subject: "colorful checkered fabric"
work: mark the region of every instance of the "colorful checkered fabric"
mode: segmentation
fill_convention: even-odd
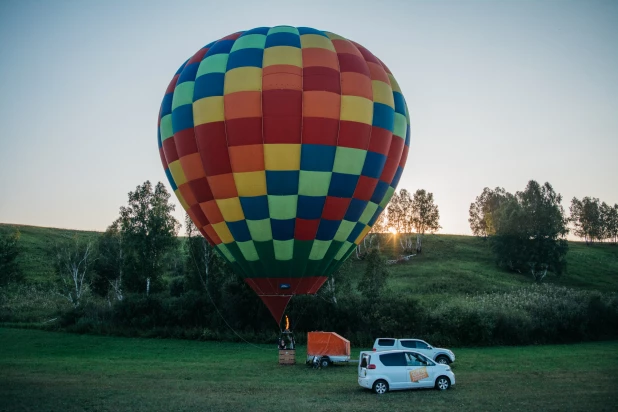
[[[404,97],[390,70],[366,48],[335,34],[305,27],[278,26],[257,28],[227,36],[202,48],[180,67],[167,88],[160,110],[158,143],[161,159],[170,184],[179,200],[203,235],[235,270],[255,288],[260,288],[258,279],[324,278],[337,269],[367,234],[395,191],[407,158],[410,139],[409,115]],[[284,293],[315,293],[315,284],[300,286],[298,282],[287,282],[296,286]]]

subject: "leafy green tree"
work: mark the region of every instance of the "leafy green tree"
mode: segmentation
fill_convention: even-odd
[[[3,285],[11,281],[15,281],[21,279],[21,271],[17,259],[20,253],[20,235],[21,237],[20,230],[16,229],[11,233],[0,238],[0,285]]]
[[[600,207],[600,202],[598,198],[585,197],[581,201],[574,197],[571,202],[570,211],[571,216],[570,219],[574,226],[574,234],[579,237],[584,238],[587,245],[593,244],[595,240],[600,240],[602,236],[602,223]]]
[[[566,267],[565,257],[568,249],[568,244],[565,237],[568,232],[567,226],[568,220],[564,215],[564,211],[561,205],[562,196],[553,190],[552,186],[548,182],[541,186],[535,181],[531,179],[524,191],[516,193],[515,197],[501,206],[497,213],[496,226],[496,234],[493,238],[493,249],[496,255],[499,265],[521,273],[529,271],[536,282],[541,282],[550,271],[558,275],[562,273]]]
[[[124,297],[123,278],[125,267],[125,253],[123,245],[123,236],[120,230],[119,220],[117,220],[109,226],[97,242],[97,246],[98,258],[94,264],[95,276],[93,280],[93,291],[98,294],[110,298],[113,296],[115,300],[121,301]]]
[[[612,207],[603,202],[601,206],[601,213],[603,224],[603,228],[604,238],[609,240],[614,244],[618,243],[618,204],[616,204]]]
[[[366,263],[366,268],[362,277],[357,286],[358,290],[365,298],[369,299],[376,298],[382,295],[385,290],[389,272],[386,266],[386,260],[377,249],[371,249],[367,254],[365,259]]]
[[[410,222],[417,235],[416,244],[416,252],[420,254],[422,251],[422,241],[425,233],[427,232],[432,233],[440,229],[439,220],[440,217],[438,207],[434,202],[433,193],[426,192],[424,189],[418,189],[414,195],[411,204],[411,215]]]
[[[469,219],[470,227],[474,235],[487,239],[487,237],[495,234],[496,228],[495,217],[497,212],[506,201],[512,199],[513,195],[505,191],[504,188],[497,187],[493,190],[486,187],[481,194],[476,198],[475,202],[470,204],[469,213]]]
[[[123,260],[123,268],[122,281],[124,290],[131,292],[145,292],[148,287],[153,291],[161,290],[163,286],[162,280],[166,253],[177,251],[177,234],[181,224],[172,216],[175,206],[169,203],[170,195],[160,181],[155,187],[147,181],[128,194],[128,205],[120,208],[120,216],[117,222],[118,230],[122,240]]]

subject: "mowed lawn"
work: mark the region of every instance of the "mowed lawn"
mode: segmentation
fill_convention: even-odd
[[[618,342],[606,342],[565,345],[455,349],[457,360],[453,368],[457,378],[457,386],[449,391],[423,390],[392,392],[380,397],[358,387],[356,365],[338,366],[316,371],[301,364],[289,367],[277,365],[277,349],[272,345],[119,338],[65,334],[31,330],[0,328],[0,410],[15,411],[127,410],[164,411],[197,410],[262,410],[267,411],[334,410],[517,411],[602,411],[618,410]],[[301,346],[297,360],[302,362],[306,349]],[[353,355],[357,359],[359,349],[353,347]]]

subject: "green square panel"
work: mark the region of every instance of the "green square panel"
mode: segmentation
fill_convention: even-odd
[[[283,220],[292,219],[296,218],[297,205],[298,195],[268,195],[268,202],[270,218],[274,219]]]
[[[345,241],[350,234],[354,228],[356,224],[356,222],[352,222],[345,220],[343,220],[340,225],[334,237],[334,240],[343,242],[344,241]]]
[[[405,116],[399,113],[395,113],[394,128],[393,135],[399,136],[403,139],[405,139],[406,135],[407,125],[407,121]]]
[[[225,73],[229,54],[216,54],[207,57],[201,61],[196,74],[196,79],[201,76],[210,73]]]
[[[247,261],[258,261],[259,257],[256,249],[252,240],[248,240],[250,241],[240,242],[236,242],[240,250],[244,257]]]
[[[173,110],[180,106],[194,103],[193,102],[194,82],[192,81],[188,81],[177,85],[173,93],[172,104],[172,110]]]
[[[261,220],[246,220],[247,225],[252,239],[257,242],[264,242],[272,240],[272,233],[270,219],[263,219]]]
[[[288,26],[278,26],[270,28],[267,34],[269,35],[277,33],[290,33],[298,35],[299,33],[298,29],[296,27]]]
[[[294,242],[294,238],[289,240],[283,240],[285,241],[277,240],[273,240],[273,243],[275,255],[275,259],[278,261],[283,261],[292,260],[293,258]]]
[[[392,197],[395,191],[395,189],[391,186],[390,185],[385,194],[385,195],[381,202],[379,206],[384,209],[385,209],[388,203]]]
[[[230,52],[231,53],[237,50],[248,48],[252,48],[263,49],[265,46],[266,39],[266,35],[260,34],[249,34],[251,35],[242,36],[237,39],[234,43]]]
[[[333,261],[335,256],[343,244],[343,241],[337,241],[333,240],[330,245],[325,255],[321,261],[320,265],[317,271],[323,275],[327,272],[328,265]]]
[[[224,258],[230,262],[235,262],[235,258],[234,257],[230,252],[226,245],[222,243],[216,245],[216,248],[221,254]]]
[[[321,172],[300,170],[299,183],[299,195],[312,196],[327,196],[332,174],[331,172]]]
[[[368,224],[369,221],[373,216],[378,207],[378,205],[370,201],[365,208],[360,218],[359,217],[359,222],[364,224]]]
[[[309,258],[311,260],[320,260],[324,257],[328,250],[332,240],[325,241],[323,240],[315,240],[313,244]]]
[[[334,259],[337,260],[341,260],[346,254],[351,246],[357,246],[352,243],[347,241],[346,240],[338,252]]]
[[[240,249],[236,242],[231,242],[233,243],[226,244],[227,248],[234,257],[236,261],[240,267],[241,271],[240,275],[243,277],[255,277],[259,275],[254,272],[252,267],[249,266]]]
[[[172,117],[171,113],[161,118],[160,126],[160,130],[161,140],[162,142],[169,138],[173,136]]]
[[[366,151],[361,149],[343,147],[339,146],[336,150],[335,160],[334,161],[333,172],[350,174],[355,175],[361,175],[366,155]]]

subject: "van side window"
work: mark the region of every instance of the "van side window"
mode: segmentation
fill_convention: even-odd
[[[416,348],[419,349],[429,349],[428,345],[425,343],[420,341],[416,341]]]
[[[393,339],[379,339],[378,341],[378,345],[381,346],[394,346],[395,340]]]
[[[407,366],[407,361],[404,352],[398,352],[396,353],[392,353],[388,354],[380,355],[380,360],[384,366]]]
[[[424,366],[425,364],[423,360],[422,361],[422,356],[418,354],[412,353],[407,352],[406,355],[407,366]]]
[[[402,347],[414,349],[416,346],[415,341],[407,340],[401,340],[400,342]]]

